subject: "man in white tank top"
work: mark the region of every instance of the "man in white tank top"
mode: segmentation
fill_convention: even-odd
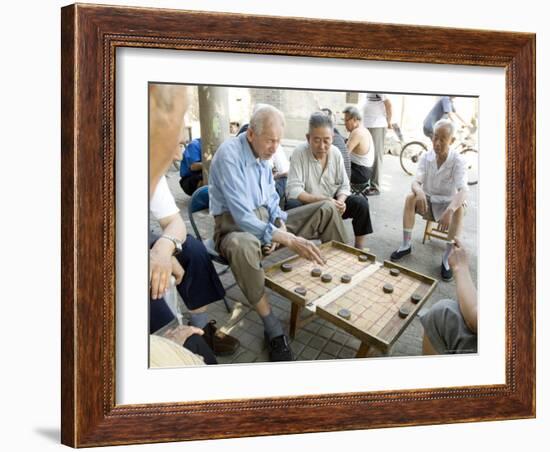
[[[372,174],[372,168],[374,161],[374,146],[372,137],[369,131],[362,125],[362,117],[358,109],[352,106],[348,106],[343,110],[345,124],[346,128],[350,134],[347,142],[347,146],[350,153],[351,163],[351,175],[350,182],[353,184],[364,184],[370,181]]]

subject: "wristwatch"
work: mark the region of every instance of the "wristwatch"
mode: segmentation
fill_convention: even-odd
[[[175,255],[182,251],[182,247],[183,241],[180,240],[174,237],[169,235],[164,234],[159,238],[163,238],[169,240],[173,243],[175,247],[174,250],[173,255]]]

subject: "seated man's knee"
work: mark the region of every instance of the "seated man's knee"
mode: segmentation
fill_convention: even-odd
[[[322,210],[328,212],[334,213],[339,215],[339,212],[336,206],[332,200],[323,200],[325,201],[321,201],[320,208]]]
[[[210,258],[207,249],[201,241],[188,234],[182,246],[182,251],[176,254],[175,256],[179,263],[185,268],[187,264],[191,264],[203,262],[210,262]]]
[[[446,313],[453,310],[453,308],[457,303],[455,300],[451,299],[441,299],[432,306],[431,309],[435,312],[439,312]]]
[[[428,314],[433,317],[438,328],[438,329],[443,330],[450,322],[454,323],[456,318],[460,317],[460,312],[457,301],[450,299],[442,299],[433,305]]]
[[[186,239],[182,247],[182,251],[191,253],[195,255],[197,254],[201,254],[208,255],[207,251],[204,245],[201,241],[190,235],[187,235]]]
[[[354,195],[353,195],[349,197],[348,196],[347,200],[349,204],[353,206],[357,206],[364,209],[368,209],[369,208],[369,204],[368,199],[362,196]]]
[[[232,237],[226,238],[227,242],[224,246],[228,253],[230,259],[234,259],[237,257],[244,257],[248,260],[258,257],[261,261],[261,242],[254,236],[251,234],[245,233],[243,234],[233,235]]]
[[[425,335],[429,340],[430,343],[438,353],[444,353],[448,347],[447,338],[447,330],[449,325],[456,324],[457,308],[456,301],[449,299],[443,299],[434,304],[430,309],[420,314],[420,320],[423,327]]]
[[[431,308],[421,315],[422,323],[425,329],[427,327],[438,332],[439,335],[441,335],[449,318],[456,316],[456,310],[454,307],[457,301],[446,298],[435,303]]]
[[[417,201],[416,194],[414,193],[410,193],[406,196],[405,200],[405,204],[409,206],[414,206]]]
[[[463,206],[461,206],[457,208],[453,214],[453,217],[460,219],[464,216],[465,212],[465,210]]]

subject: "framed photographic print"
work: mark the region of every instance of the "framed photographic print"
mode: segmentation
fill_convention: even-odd
[[[74,5],[62,8],[62,443],[76,447],[234,437],[533,417],[535,413],[535,37],[530,34],[164,10]],[[393,121],[385,125],[387,150],[378,195],[366,196],[366,187],[352,180],[349,191],[369,204],[375,229],[362,246],[350,221],[346,223],[352,242],[327,241],[319,247],[331,257],[333,281],[318,285],[312,272],[287,249],[268,255],[262,263],[272,307],[288,333],[296,360],[270,364],[263,343],[263,324],[246,299],[233,265],[213,260],[227,302],[217,301],[207,311],[220,330],[239,339],[240,349],[217,359],[220,365],[154,365],[152,341],[158,341],[149,311],[150,274],[156,271],[149,258],[150,201],[161,175],[168,183],[189,233],[206,240],[214,238],[212,197],[216,198],[216,172],[230,170],[213,159],[221,141],[253,143],[257,127],[239,136],[239,129],[253,117],[256,104],[269,104],[283,112],[286,126],[280,148],[289,157],[305,142],[313,149],[311,114],[328,107],[332,125],[344,138],[355,131],[365,103],[390,100]],[[402,209],[418,163],[439,146],[423,134],[422,119],[441,98],[454,99],[451,111],[466,123],[453,151],[468,161],[464,175],[468,192],[463,238],[478,295],[476,349],[459,355],[425,356],[418,313],[443,298],[453,298],[456,284],[441,281],[439,265],[447,247],[427,221],[418,217],[412,238],[413,255],[393,264],[387,255],[402,244]],[[180,121],[171,129],[169,116],[159,116],[168,131],[184,132],[169,148],[181,143],[188,156],[197,137],[202,139],[202,175],[209,181],[210,211],[190,206],[202,182],[190,188],[184,170],[167,155],[160,164],[156,153],[167,134],[155,134],[159,110],[179,114]],[[178,240],[161,220],[158,234],[173,252]],[[362,293],[378,290],[377,303],[364,306]],[[384,310],[384,296],[391,294],[393,311]],[[184,325],[196,306],[190,305],[181,320]],[[291,158],[290,181],[297,158]]]

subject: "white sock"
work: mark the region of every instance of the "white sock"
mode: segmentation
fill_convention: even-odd
[[[443,256],[443,260],[442,262],[446,270],[449,270],[450,266],[449,268],[448,258],[450,254],[453,247],[453,243],[451,242],[447,242],[447,245],[446,250]]]
[[[409,249],[411,245],[412,229],[403,229],[403,241],[401,245],[397,251],[399,252],[402,251]]]

